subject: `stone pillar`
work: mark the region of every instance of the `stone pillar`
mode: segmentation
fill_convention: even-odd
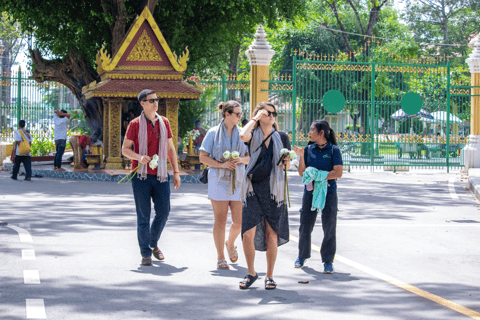
[[[104,106],[103,113],[103,138],[104,152],[105,158],[108,158],[108,152],[109,132],[109,106],[108,101],[107,99],[103,99],[103,108]]]
[[[271,47],[266,39],[266,32],[260,24],[256,32],[254,41],[246,52],[251,67],[250,80],[250,118],[255,107],[259,102],[268,101],[268,91],[261,91],[268,89],[268,82],[262,82],[262,80],[269,80],[269,68],[271,60],[275,52]]]
[[[109,131],[108,148],[108,157],[106,161],[107,162],[105,168],[109,170],[116,169],[122,169],[121,144],[121,119],[122,113],[123,99],[109,99],[108,102],[109,115],[108,122]]]
[[[474,49],[466,61],[469,66],[471,74],[471,86],[473,87],[471,91],[471,119],[470,134],[468,138],[468,143],[464,151],[464,161],[465,169],[474,168],[480,168],[480,88],[475,88],[476,86],[480,86],[480,36],[476,36],[469,44]]]

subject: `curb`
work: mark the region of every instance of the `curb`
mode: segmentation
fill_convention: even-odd
[[[480,201],[480,177],[476,176],[469,176],[468,181],[468,185],[467,183],[468,188],[472,191],[476,199]]]

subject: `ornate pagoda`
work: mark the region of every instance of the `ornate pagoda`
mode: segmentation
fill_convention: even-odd
[[[103,119],[103,135],[104,153],[106,157],[106,169],[122,169],[121,142],[122,112],[132,100],[136,100],[139,93],[144,89],[153,89],[161,100],[159,104],[159,114],[168,118],[170,122],[175,146],[177,145],[178,131],[178,107],[180,99],[199,99],[201,91],[193,86],[183,81],[185,69],[186,71],[189,52],[188,47],[181,57],[177,58],[176,54],[172,53],[150,11],[146,7],[130,28],[120,48],[112,58],[106,54],[102,46],[97,55],[97,71],[100,76],[101,82],[95,81],[84,87],[82,92],[87,99],[98,97],[103,99],[104,110]]]

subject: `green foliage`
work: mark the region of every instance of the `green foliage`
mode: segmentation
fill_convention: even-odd
[[[185,138],[188,132],[192,130],[195,126],[195,121],[198,120],[204,121],[207,110],[211,107],[212,102],[216,99],[216,88],[209,88],[205,89],[199,100],[184,100],[180,101],[179,108],[178,124],[179,128],[179,134],[178,132],[180,138]]]
[[[32,136],[33,140],[31,146],[31,152],[32,156],[45,156],[49,154],[53,150],[55,150],[55,144],[53,140],[53,136],[51,137],[45,135],[41,135],[33,134]]]
[[[184,51],[187,45],[191,53],[187,73],[192,74],[196,71],[201,72],[205,70],[213,71],[224,70],[231,58],[232,49],[241,43],[245,34],[252,34],[259,23],[273,25],[279,17],[291,18],[304,8],[304,2],[300,0],[249,0],[241,1],[219,0],[193,0],[191,1],[159,1],[156,9],[153,14],[170,48],[178,54]],[[131,0],[81,1],[59,0],[44,1],[28,0],[1,0],[0,11],[5,11],[12,15],[21,25],[24,30],[32,31],[36,40],[35,44],[43,53],[57,58],[61,60],[66,58],[69,52],[74,52],[84,57],[91,66],[95,68],[95,55],[102,45],[106,46],[107,50],[111,55],[112,29],[113,23],[118,20],[116,7],[123,3],[125,12],[128,16],[125,32],[131,26],[136,16],[142,12],[144,1]],[[105,12],[101,3],[105,3]]]
[[[76,134],[81,135],[90,135],[92,134],[92,130],[88,125],[85,119],[85,118],[84,114],[82,110],[71,110],[70,113],[71,115],[69,123],[70,130],[75,132]]]
[[[464,63],[465,58],[469,52],[468,41],[480,28],[480,22],[478,19],[480,12],[480,5],[478,5],[478,0],[442,0],[420,1],[406,0],[406,9],[403,17],[413,32],[415,41],[422,42],[440,44],[458,44],[458,46],[430,46],[425,49],[430,54],[453,55],[458,58],[453,60],[453,66],[458,66]]]

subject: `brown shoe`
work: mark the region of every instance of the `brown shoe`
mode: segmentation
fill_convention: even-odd
[[[152,264],[152,260],[151,256],[146,256],[142,257],[142,259],[141,264],[145,266],[151,266]]]
[[[159,260],[164,260],[165,258],[163,254],[157,246],[156,248],[152,249],[152,252],[155,258]]]

